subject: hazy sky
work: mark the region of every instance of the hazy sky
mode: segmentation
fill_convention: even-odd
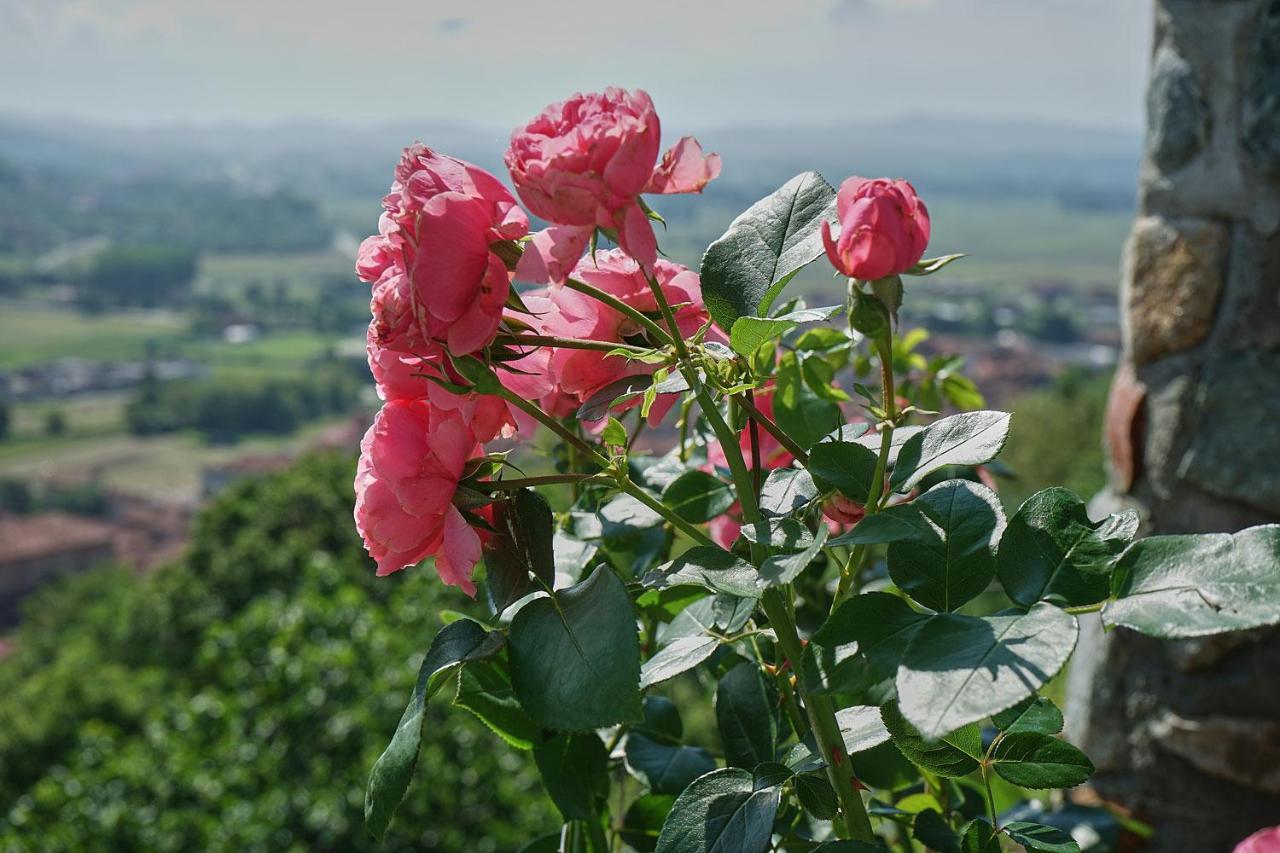
[[[437,2],[417,0],[0,0],[0,112],[139,121],[269,120],[306,117],[353,121],[441,118],[510,125],[573,91],[615,84],[648,89],[669,127],[795,119],[881,118],[920,113],[1034,119],[1130,129],[1139,127],[1151,23],[1151,0],[557,0]]]

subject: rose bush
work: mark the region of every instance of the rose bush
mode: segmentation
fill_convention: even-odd
[[[1081,613],[1098,613],[1104,626],[1181,639],[1280,622],[1280,525],[1225,534],[1139,538],[1135,512],[1092,519],[1081,499],[1062,489],[1043,490],[1007,516],[990,472],[1008,434],[1010,415],[981,409],[981,397],[950,360],[930,361],[910,353],[920,336],[898,333],[905,275],[932,275],[960,256],[923,259],[931,228],[926,208],[905,180],[849,178],[837,193],[818,173],[804,173],[747,209],[707,251],[699,273],[659,258],[642,193],[698,191],[720,168],[687,138],[657,162],[660,123],[648,95],[613,89],[556,103],[514,134],[506,160],[521,200],[551,227],[528,237],[525,215],[492,176],[416,145],[405,153],[378,231],[361,249],[357,274],[375,285],[368,357],[384,405],[361,448],[355,520],[381,575],[430,559],[442,579],[482,599],[430,641],[403,719],[370,776],[365,819],[381,835],[411,783],[424,727],[442,725],[431,697],[442,689],[514,748],[529,751],[565,823],[524,850],[801,851],[860,853],[895,848],[990,853],[1008,848],[1069,853],[1080,838],[1114,836],[1121,826],[1110,811],[1031,794],[1083,784],[1094,770],[1087,756],[1062,737],[1063,714],[1043,691],[1072,655]],[[719,743],[691,743],[664,685],[680,676],[713,692]],[[846,281],[844,304],[814,307],[783,293],[788,282],[823,252]],[[679,413],[656,453],[639,452],[636,437],[670,408]],[[490,441],[531,438],[537,429],[554,444],[550,458]],[[549,288],[509,291],[511,277]],[[618,246],[583,254],[601,238]]]

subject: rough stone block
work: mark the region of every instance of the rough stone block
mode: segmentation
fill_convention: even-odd
[[[1228,234],[1225,227],[1213,221],[1189,219],[1166,221],[1157,217],[1144,217],[1136,221],[1126,249],[1125,291],[1123,295],[1127,318],[1127,347],[1136,366],[1141,366],[1190,348],[1205,340],[1212,328],[1219,295],[1222,291]]]
[[[1152,63],[1151,79],[1147,96],[1148,154],[1164,172],[1176,171],[1186,165],[1207,145],[1210,135],[1210,114],[1198,81],[1190,64],[1166,43],[1158,49]]]

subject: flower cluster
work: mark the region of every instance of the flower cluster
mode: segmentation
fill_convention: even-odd
[[[471,574],[482,553],[484,509],[471,517],[453,503],[469,460],[481,456],[488,441],[528,436],[535,424],[500,395],[473,393],[458,367],[458,359],[472,357],[496,366],[504,389],[558,417],[569,417],[587,399],[618,379],[655,370],[606,350],[546,345],[548,339],[655,345],[629,316],[593,298],[559,286],[572,275],[638,313],[659,316],[651,279],[675,310],[681,335],[692,335],[709,322],[695,272],[657,258],[656,240],[640,194],[697,192],[719,173],[719,157],[703,155],[697,142],[686,136],[659,159],[660,123],[648,94],[613,89],[556,103],[513,134],[506,160],[521,200],[550,226],[526,241],[530,219],[503,183],[485,170],[417,144],[405,149],[384,202],[377,233],[360,245],[355,271],[372,289],[366,354],[383,406],[364,438],[357,482],[356,524],[382,575],[433,557],[441,579],[474,594]],[[597,229],[622,248],[582,257]],[[512,260],[516,277],[533,284],[552,282],[552,287],[514,296]],[[660,418],[674,400],[656,403],[652,415]]]

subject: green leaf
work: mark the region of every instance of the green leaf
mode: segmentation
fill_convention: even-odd
[[[943,853],[959,853],[960,847],[960,839],[938,811],[930,809],[918,812],[913,825],[912,837],[929,849]]]
[[[835,219],[835,191],[817,172],[805,172],[793,178],[773,193],[757,202],[733,221],[724,235],[711,244],[703,258],[700,273],[703,299],[713,319],[723,329],[731,330],[739,317],[765,315],[778,294],[796,273],[823,253],[821,222]]]
[[[651,695],[644,698],[643,720],[633,725],[630,730],[644,732],[656,738],[679,742],[683,735],[683,724],[677,707],[673,701],[665,697]]]
[[[811,853],[885,853],[885,847],[868,843],[849,840],[838,840],[825,842],[811,849]]]
[[[647,853],[654,850],[664,822],[675,801],[675,796],[649,793],[639,798],[632,803],[625,814],[620,834],[625,843],[640,853]]]
[[[847,663],[839,664],[845,684],[832,684],[834,692],[872,692],[892,696],[895,677],[907,646],[918,630],[930,617],[915,611],[902,599],[887,593],[871,591],[843,601],[814,636],[810,646],[820,649],[832,649],[856,642],[856,650]]]
[[[878,461],[876,453],[855,442],[831,441],[822,441],[812,446],[809,455],[808,469],[818,487],[824,491],[837,490],[855,502],[865,504],[875,477]]]
[[[510,654],[513,686],[527,714],[546,729],[581,731],[639,719],[641,715],[639,683],[640,655],[636,618],[624,585],[609,569],[600,566],[585,581],[547,597],[535,599],[519,610],[510,628]]]
[[[995,546],[1006,523],[998,496],[985,486],[966,480],[949,480],[935,486],[911,503],[935,526],[934,535],[896,541],[888,546],[887,559],[890,578],[914,600],[937,611],[953,611],[985,590],[996,573]]]
[[[898,312],[902,304],[904,288],[901,278],[896,275],[892,275],[869,282],[870,290],[887,310],[895,326],[898,321]]]
[[[625,448],[628,442],[628,437],[625,427],[615,418],[608,416],[605,427],[601,431],[600,435],[601,439],[606,445]]]
[[[1002,826],[1002,830],[1010,839],[1026,848],[1031,853],[1079,853],[1080,847],[1065,831],[1056,828],[1023,821],[1015,821]]]
[[[743,526],[741,531],[743,538],[754,544],[766,545],[777,550],[791,552],[799,552],[810,548],[814,540],[813,534],[795,518],[782,518],[763,521]]]
[[[776,423],[801,447],[807,449],[839,427],[842,415],[838,404],[822,398],[815,393],[804,379],[799,361],[794,353],[787,353],[780,359],[776,376],[776,388],[773,399],[773,412]]]
[[[645,586],[660,588],[685,584],[702,586],[715,591],[741,597],[758,598],[760,589],[759,575],[754,566],[730,552],[714,546],[694,546],[670,562],[651,571],[641,581]]]
[[[604,418],[613,406],[642,393],[653,384],[653,377],[647,373],[620,378],[609,384],[594,394],[580,406],[576,413],[577,418],[584,421],[598,421]]]
[[[902,274],[914,276],[924,276],[935,272],[955,261],[965,257],[965,253],[956,253],[935,258],[923,259]]]
[[[773,517],[787,516],[807,505],[817,496],[818,490],[810,474],[804,469],[783,468],[770,471],[763,484],[759,498],[760,509],[766,516]]]
[[[1062,606],[1089,605],[1106,599],[1110,591],[1110,573],[1113,564],[1137,531],[1138,517],[1134,511],[1113,515],[1098,523],[1090,521],[1085,502],[1065,489],[1055,487],[1038,492],[1026,501],[1010,520],[999,546],[998,571],[1001,583],[1012,600],[1026,608],[1043,599]]]
[[[821,551],[828,537],[828,530],[825,526],[820,526],[810,545],[803,551],[797,554],[780,554],[767,558],[762,565],[759,574],[762,582],[766,587],[791,583],[803,570],[809,566]]]
[[[558,734],[534,748],[533,755],[548,794],[566,820],[590,820],[596,815],[596,798],[608,796],[608,753],[600,739],[594,732],[582,733]]]
[[[761,763],[774,760],[780,725],[778,700],[775,688],[754,663],[744,662],[737,665],[722,678],[717,688],[715,699],[715,713],[727,762],[736,767],[752,768]]]
[[[902,714],[897,702],[890,702],[881,707],[883,721],[895,744],[905,757],[919,766],[935,774],[950,777],[963,777],[977,769],[982,748],[981,731],[977,725],[969,724],[941,738],[926,739]]]
[[[838,546],[884,544],[902,541],[927,542],[935,540],[937,536],[934,526],[916,504],[912,502],[888,507],[872,515],[866,516],[849,531],[828,541],[828,546]]]
[[[719,646],[719,639],[703,635],[677,638],[642,664],[640,672],[640,688],[644,689],[693,669],[711,656]]]
[[[702,523],[724,514],[738,499],[730,485],[709,473],[699,470],[690,470],[679,476],[667,486],[662,495],[662,502],[681,518],[692,523]]]
[[[901,492],[909,491],[930,473],[947,465],[979,465],[993,460],[1003,447],[1008,435],[1010,414],[992,411],[980,411],[959,414],[936,421],[906,441],[899,452],[891,479],[893,490]]]
[[[493,527],[496,533],[488,539],[484,552],[488,590],[495,611],[500,613],[513,603],[538,588],[551,588],[554,582],[555,562],[553,547],[554,523],[551,509],[543,497],[530,488],[520,488],[493,504]]]
[[[540,730],[522,709],[511,686],[509,678],[503,670],[487,662],[471,662],[460,671],[454,705],[470,712],[509,745],[524,750],[532,749],[540,734]]]
[[[832,820],[838,812],[838,802],[836,794],[823,772],[810,772],[794,776],[794,785],[796,793],[803,807],[814,817],[820,820]]]
[[[780,788],[772,787],[756,790],[752,772],[738,768],[723,768],[701,777],[688,786],[677,798],[662,828],[656,850],[660,853],[707,853],[711,851],[733,851],[737,853],[762,853],[770,847],[773,823],[781,800]]]
[[[757,765],[753,770],[754,783],[757,788],[780,786],[793,778],[795,774],[789,767],[782,763],[773,761],[769,761]]]
[[[779,338],[802,323],[819,322],[827,320],[841,312],[844,306],[831,306],[817,309],[803,309],[772,317],[741,316],[734,321],[730,335],[730,344],[732,349],[739,354],[750,356],[762,345]]]
[[[883,721],[879,708],[874,706],[853,706],[836,711],[836,718],[847,753],[851,755],[873,748],[890,740],[890,734]]]
[[[628,735],[625,748],[626,763],[631,772],[648,786],[651,792],[662,794],[678,794],[697,778],[716,769],[716,761],[706,749],[662,742],[642,733],[634,732]]]
[[[1232,534],[1214,534],[1158,536],[1140,540],[1129,547],[1118,560],[1113,577],[1113,595],[1117,600],[1108,603],[1102,612],[1102,622],[1108,626],[1124,626],[1148,635],[1163,638],[1187,638],[1277,624],[1280,616],[1280,525],[1263,525]]]
[[[996,772],[1007,781],[1024,788],[1039,789],[1071,787],[1085,782],[1094,772],[1094,766],[1087,756],[1072,744],[1048,734],[1030,731],[1008,733],[996,744],[992,757]]]
[[[959,853],[1000,853],[1001,847],[998,835],[990,824],[982,818],[975,818],[964,825],[961,830],[959,841]]]
[[[1039,688],[1060,670],[1074,648],[1078,630],[1074,617],[1053,606],[1040,603],[1025,614],[979,617],[943,614],[932,617],[920,627],[906,649],[895,681],[903,715],[927,737],[938,737],[961,726],[1010,708]]]
[[[502,634],[491,634],[473,620],[459,620],[446,625],[434,638],[420,668],[416,685],[391,741],[372,769],[365,800],[365,822],[372,834],[379,839],[384,835],[398,806],[403,799],[414,773],[426,718],[426,703],[465,661],[482,659],[495,653],[501,648]]]
[[[997,728],[1006,733],[1027,732],[1038,732],[1044,734],[1057,734],[1064,729],[1064,719],[1062,713],[1052,701],[1042,696],[1032,696],[1015,706],[992,716],[992,722]]]

